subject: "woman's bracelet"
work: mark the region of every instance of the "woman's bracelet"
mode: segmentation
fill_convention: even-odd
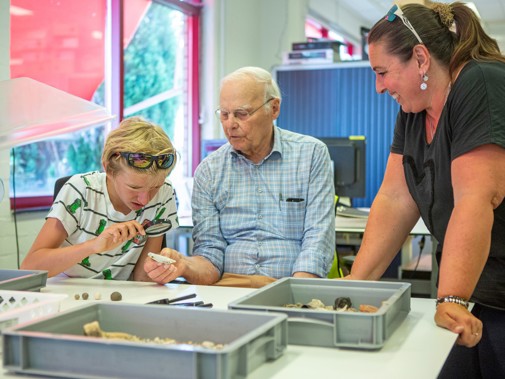
[[[463,298],[456,296],[454,296],[450,295],[452,296],[447,296],[439,298],[437,298],[436,302],[436,306],[441,305],[439,304],[450,302],[448,303],[453,303],[461,305],[468,309],[469,304],[467,300]]]

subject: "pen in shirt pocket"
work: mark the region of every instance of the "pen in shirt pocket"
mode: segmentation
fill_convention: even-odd
[[[292,202],[299,203],[297,202],[302,202],[305,200],[302,198],[287,198],[285,201],[286,202]],[[281,191],[279,194],[279,208],[281,208],[281,203],[284,202],[284,201]]]

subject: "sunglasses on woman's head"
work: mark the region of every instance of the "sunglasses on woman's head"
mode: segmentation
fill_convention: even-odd
[[[389,11],[385,17],[386,21],[392,22],[398,17],[403,23],[413,34],[415,36],[417,40],[420,44],[424,44],[418,33],[416,31],[412,25],[403,13],[403,12],[399,6],[395,4]]]
[[[173,164],[175,160],[175,153],[171,153],[156,155],[141,153],[121,152],[120,155],[125,158],[128,164],[133,167],[143,169],[147,169],[151,167],[154,161],[158,169],[166,169],[170,168]]]

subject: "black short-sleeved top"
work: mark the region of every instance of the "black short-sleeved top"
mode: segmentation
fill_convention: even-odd
[[[403,155],[404,172],[409,190],[419,208],[421,215],[429,230],[439,242],[439,252],[443,243],[447,226],[454,206],[454,202],[451,178],[451,162],[458,157],[484,144],[497,144],[505,149],[505,63],[497,62],[472,62],[466,64],[454,84],[443,109],[433,141],[428,145],[425,136],[425,124],[426,112],[414,113],[406,113],[400,110],[397,119],[391,152]],[[505,201],[495,209],[491,246],[489,257],[471,300],[488,306],[505,309]]]

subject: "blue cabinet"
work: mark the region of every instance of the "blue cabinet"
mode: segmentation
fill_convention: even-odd
[[[394,126],[399,106],[388,94],[377,94],[375,90],[375,75],[367,62],[351,62],[325,65],[285,65],[274,68],[273,73],[279,84],[282,95],[281,113],[277,121],[278,127],[317,137],[347,137],[353,135],[364,135],[367,141],[366,154],[366,197],[353,199],[353,207],[370,207],[382,181],[393,136]]]

